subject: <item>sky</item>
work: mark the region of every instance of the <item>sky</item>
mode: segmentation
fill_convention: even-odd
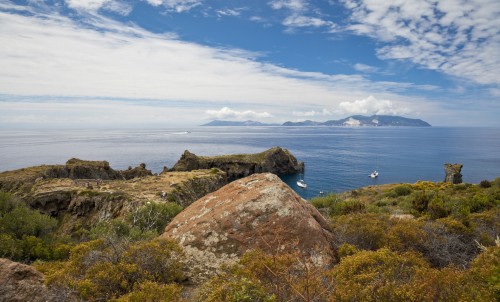
[[[500,126],[500,0],[252,0],[40,0],[14,1],[0,0],[0,129],[47,128],[56,129],[87,128],[192,127],[214,120],[255,120],[267,123],[310,120],[323,121],[342,118],[356,114],[369,115],[376,114],[397,115],[425,120],[435,126]]]

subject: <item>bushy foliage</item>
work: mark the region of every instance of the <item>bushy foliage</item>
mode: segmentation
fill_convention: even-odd
[[[160,203],[152,202],[148,202],[143,206],[138,208],[132,212],[129,218],[133,226],[138,227],[142,232],[151,231],[155,231],[161,234],[166,226],[178,213],[182,211],[182,207],[175,203],[170,202]]]
[[[184,254],[178,245],[172,241],[162,240],[142,241],[127,245],[121,245],[116,242],[107,242],[102,239],[78,244],[71,251],[71,255],[68,261],[61,263],[56,263],[54,268],[49,265],[42,265],[38,268],[46,274],[49,285],[69,288],[77,292],[81,298],[90,301],[98,301],[116,299],[126,295],[122,301],[128,301],[146,295],[145,290],[153,287],[158,292],[166,291],[177,298],[179,290],[175,283],[184,280],[183,272],[184,260]],[[161,284],[175,284],[170,287],[162,287]]]
[[[0,191],[0,257],[5,257],[19,261],[32,261],[38,259],[43,259],[47,260],[54,259],[61,259],[66,257],[68,253],[68,246],[62,242],[58,242],[53,236],[53,232],[57,229],[57,222],[54,218],[31,209],[24,203],[15,199],[9,194]]]
[[[362,213],[366,211],[366,207],[364,203],[356,199],[343,199],[339,196],[335,194],[330,194],[324,197],[316,197],[311,200],[312,205],[319,209],[326,210],[327,213],[332,216],[344,215],[352,213]]]
[[[394,192],[396,196],[406,196],[412,193],[413,190],[412,190],[410,186],[406,185],[399,185],[394,188]]]
[[[491,186],[491,182],[487,180],[482,180],[479,185],[480,185],[481,188],[490,188]]]
[[[258,250],[246,252],[236,265],[226,268],[224,272],[208,281],[199,291],[197,301],[218,301],[222,302],[251,301],[326,301],[329,288],[329,279],[326,268],[306,260],[298,252],[292,253],[277,253],[270,255]]]
[[[182,287],[176,284],[160,284],[155,282],[149,281],[144,282],[135,284],[131,292],[113,301],[116,302],[178,302],[182,301],[181,294]]]

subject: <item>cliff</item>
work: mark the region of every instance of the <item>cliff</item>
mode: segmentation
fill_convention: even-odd
[[[304,171],[304,164],[296,159],[288,150],[279,147],[275,147],[266,151],[255,154],[242,154],[210,157],[206,156],[198,156],[186,150],[179,160],[171,170],[174,171],[190,171],[198,169],[206,169],[217,168],[226,172],[230,181],[251,175],[257,173],[270,172],[278,175],[300,173]]]
[[[212,193],[198,200],[176,216],[166,228],[162,238],[171,238],[177,241],[186,251],[191,282],[197,283],[209,277],[218,271],[222,265],[234,263],[245,251],[258,248],[270,254],[278,250],[284,253],[299,250],[307,259],[320,265],[329,266],[335,261],[335,252],[331,244],[333,236],[326,221],[316,209],[301,198],[275,175],[268,173],[254,175],[235,181]]]
[[[158,175],[149,175],[150,171],[145,169],[145,164],[130,170],[124,176],[118,171],[111,169],[106,161],[88,162],[73,159],[63,166],[41,166],[0,173],[0,189],[10,192],[25,202],[32,208],[51,216],[60,218],[64,223],[63,231],[70,233],[74,225],[81,224],[90,226],[104,220],[125,216],[139,206],[147,202],[173,202],[185,207],[205,195],[218,189],[227,184],[227,178],[225,173],[217,169],[185,172],[169,172]],[[101,180],[93,179],[79,179],[79,177],[102,177]]]

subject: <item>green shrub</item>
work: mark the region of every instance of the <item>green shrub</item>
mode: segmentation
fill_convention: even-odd
[[[366,208],[365,204],[358,200],[354,200],[348,199],[350,200],[345,200],[335,203],[331,206],[331,215],[344,215],[358,213],[364,213],[366,209]]]
[[[491,185],[490,181],[486,180],[482,180],[479,185],[480,185],[481,188],[490,188],[491,186]]]
[[[433,194],[432,193],[428,193],[425,191],[417,191],[412,193],[412,198],[411,200],[413,209],[420,213],[422,213],[426,211],[429,203],[433,196]]]
[[[436,219],[442,218],[448,216],[450,212],[445,205],[443,198],[436,195],[429,203],[427,209],[431,219],[435,220]]]
[[[129,218],[133,226],[138,227],[142,232],[151,231],[155,231],[158,233],[162,233],[165,227],[176,215],[182,211],[182,207],[175,203],[170,202],[160,203],[152,202],[148,202],[143,206],[138,208],[133,212],[131,214]]]
[[[405,185],[400,185],[394,188],[395,195],[399,197],[400,196],[406,196],[412,193],[413,190],[409,186]]]
[[[58,247],[55,239],[54,241],[53,234],[57,227],[57,222],[54,218],[31,209],[25,204],[15,199],[11,195],[1,192],[0,193],[0,257],[6,257],[18,261],[27,261],[39,259],[49,260],[52,259],[59,259],[65,255],[58,252],[54,254],[54,248]]]

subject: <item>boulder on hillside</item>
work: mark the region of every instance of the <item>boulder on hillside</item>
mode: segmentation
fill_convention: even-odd
[[[196,201],[175,217],[160,237],[174,239],[183,247],[187,255],[190,279],[195,283],[202,282],[218,271],[222,265],[236,262],[247,250],[258,249],[271,253],[278,251],[284,253],[298,250],[303,256],[319,265],[330,266],[335,260],[335,251],[332,245],[333,237],[327,222],[317,210],[298,195],[275,175],[270,173],[254,175],[235,181],[212,193]]]
[[[31,302],[60,301],[76,301],[73,297],[66,295],[62,296],[54,291],[46,287],[43,274],[37,271],[34,267],[9,260],[9,259],[0,258],[0,301],[18,302],[33,301]]]
[[[462,183],[462,177],[461,170],[463,166],[464,165],[456,163],[454,164],[446,163],[444,164],[445,174],[445,178],[444,182],[446,182],[454,184],[458,184]]]
[[[300,173],[304,172],[304,164],[296,159],[288,150],[279,147],[275,147],[260,153],[254,154],[241,154],[207,157],[209,156],[198,156],[186,150],[171,171],[190,171],[200,169],[206,169],[217,168],[227,173],[228,178],[230,181],[251,175],[251,174],[268,172],[273,173],[278,175]]]

